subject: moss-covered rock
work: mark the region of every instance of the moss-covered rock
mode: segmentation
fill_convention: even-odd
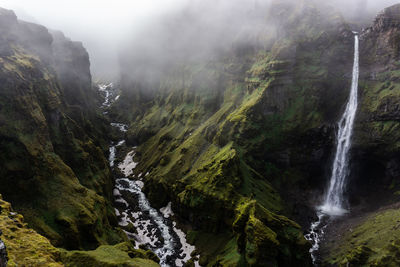
[[[23,216],[12,210],[10,203],[4,201],[0,194],[0,229],[2,233],[1,238],[5,242],[9,260],[7,266],[13,267],[14,266],[50,266],[54,267],[63,266],[61,262],[60,251],[50,244],[49,240],[39,234],[35,231],[29,228],[25,222]]]
[[[107,245],[103,245],[92,251],[62,251],[61,256],[63,262],[65,266],[88,267],[95,267],[99,266],[112,267],[122,266],[143,267],[153,267],[159,266],[157,257],[153,254],[142,250],[135,250],[130,242],[125,242],[113,246]]]

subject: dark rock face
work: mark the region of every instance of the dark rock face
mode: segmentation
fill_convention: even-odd
[[[398,81],[400,80],[400,67],[398,63],[400,48],[400,4],[384,9],[376,18],[372,26],[368,28],[361,34],[360,51],[360,68],[361,72],[360,83],[360,106],[357,116],[354,135],[353,156],[353,163],[354,169],[349,187],[351,196],[359,196],[352,200],[357,203],[365,201],[373,206],[377,203],[390,202],[398,198],[391,194],[397,190],[397,181],[399,177],[395,163],[399,160],[399,149],[400,105],[400,89]]]
[[[106,148],[102,129],[105,124],[96,114],[96,99],[93,95],[88,55],[82,44],[70,41],[60,34],[52,36],[44,26],[18,21],[11,11],[0,9],[0,165],[0,191],[7,200],[13,203],[16,210],[22,213],[33,228],[50,239],[53,244],[71,249],[87,248],[91,249],[105,243],[114,243],[123,239],[113,229],[110,223],[116,220],[111,204],[112,180],[108,164],[103,152]]]
[[[54,66],[58,76],[59,81],[62,83],[62,86],[66,103],[70,105],[76,105],[84,107],[91,107],[94,102],[90,98],[92,95],[87,90],[92,87],[89,56],[86,50],[83,46],[81,42],[74,42],[64,36],[63,32],[52,31],[51,33],[53,38],[52,47],[54,58]]]
[[[3,241],[0,238],[0,267],[6,267],[7,265],[8,260],[7,251],[6,247]],[[2,235],[2,231],[0,229],[0,236]]]
[[[377,16],[372,27],[372,30],[376,32],[383,32],[400,26],[400,4],[399,4],[392,6],[385,9],[379,14]]]

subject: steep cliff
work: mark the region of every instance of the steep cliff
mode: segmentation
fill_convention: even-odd
[[[355,188],[360,188],[361,193],[363,192],[372,200],[369,192],[374,191],[378,188],[383,190],[386,200],[391,198],[387,196],[387,192],[393,193],[399,189],[397,179],[400,175],[399,156],[399,107],[398,103],[400,95],[398,83],[400,66],[398,62],[399,58],[399,43],[400,39],[399,22],[400,14],[399,5],[395,5],[384,10],[377,16],[372,26],[363,31],[361,42],[361,84],[360,89],[361,107],[359,111],[355,134],[354,156],[356,177],[352,180]],[[377,199],[370,202],[381,199],[381,194],[376,193]],[[397,198],[391,194],[392,200]]]
[[[178,66],[172,66],[163,72],[158,82],[137,79],[133,81],[129,73],[130,68],[129,59],[125,58],[123,68],[126,74],[122,79],[123,93],[113,112],[131,123],[127,136],[131,144],[137,145],[137,174],[150,172],[145,178],[145,190],[155,206],[161,206],[170,201],[182,220],[190,224],[189,238],[194,242],[201,256],[200,264],[211,266],[221,264],[225,266],[246,265],[255,266],[310,266],[311,262],[308,252],[309,245],[303,237],[301,227],[290,219],[296,219],[304,225],[310,220],[311,204],[307,207],[313,189],[318,188],[319,192],[326,182],[326,172],[334,140],[333,129],[347,95],[351,78],[351,57],[353,49],[353,36],[349,28],[339,15],[333,12],[323,13],[309,1],[300,1],[295,5],[285,1],[274,1],[267,15],[260,9],[249,15],[261,17],[260,28],[254,36],[254,31],[241,33],[250,39],[243,43],[239,39],[231,44],[229,49],[206,62],[191,62]],[[271,34],[271,24],[278,25]],[[251,43],[251,35],[257,42]]]
[[[112,180],[107,161],[103,154],[102,137],[94,130],[93,123],[97,123],[96,128],[101,130],[102,124],[101,120],[96,120],[95,98],[90,97],[92,89],[88,55],[82,45],[68,40],[59,34],[54,37],[42,26],[17,20],[15,14],[11,11],[0,9],[0,169],[0,191],[7,200],[13,203],[15,209],[23,214],[29,225],[49,238],[54,245],[71,249],[94,248],[100,244],[114,243],[123,239],[112,225],[116,221],[111,202]]]
[[[399,132],[400,122],[399,110],[400,92],[399,82],[400,76],[399,53],[400,27],[400,5],[395,5],[384,10],[377,16],[372,26],[363,31],[361,37],[361,78],[360,91],[361,106],[356,124],[353,153],[353,171],[349,193],[355,215],[338,222],[336,228],[327,238],[333,240],[322,247],[326,265],[333,264],[343,266],[398,266],[400,262],[399,251],[400,238],[398,234],[399,220],[398,220],[400,196],[399,192],[400,162],[399,146],[400,136]],[[351,229],[343,234],[337,234],[344,230]]]

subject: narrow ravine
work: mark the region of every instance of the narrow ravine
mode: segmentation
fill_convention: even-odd
[[[317,208],[317,212],[318,220],[311,224],[309,233],[305,235],[306,239],[312,242],[312,247],[310,251],[314,265],[318,265],[317,255],[320,245],[320,243],[324,236],[325,230],[328,226],[336,217],[341,216],[349,212],[346,204],[347,202],[344,196],[347,180],[349,173],[349,157],[354,124],[358,105],[358,91],[359,69],[359,38],[358,33],[354,32],[354,58],[352,74],[352,83],[349,98],[344,112],[338,123],[337,144],[335,156],[332,167],[332,171],[329,186],[323,204]]]
[[[195,247],[187,243],[185,232],[177,228],[176,223],[173,219],[173,212],[171,208],[171,203],[158,211],[152,207],[142,190],[144,184],[142,179],[150,173],[134,175],[134,170],[138,163],[134,161],[136,147],[127,148],[125,140],[121,140],[117,142],[113,142],[109,148],[109,163],[114,172],[123,174],[123,177],[116,178],[113,193],[115,200],[115,211],[119,220],[119,224],[129,238],[135,241],[135,248],[143,248],[152,250],[160,259],[160,266],[167,267],[182,266],[190,259]],[[108,108],[120,96],[115,96],[115,92],[112,84],[106,85],[99,85],[99,90],[103,93],[105,101],[102,105],[104,109]],[[127,132],[128,126],[122,123],[115,122],[110,125],[116,128],[122,133]],[[129,151],[121,162],[117,162],[118,150],[124,151],[127,149]],[[196,260],[195,266],[200,266]]]

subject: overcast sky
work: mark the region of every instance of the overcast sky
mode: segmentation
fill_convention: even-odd
[[[61,30],[67,36],[77,41],[82,41],[91,55],[92,71],[102,74],[108,67],[108,71],[112,72],[117,66],[116,62],[117,58],[118,46],[127,34],[133,36],[135,29],[140,29],[140,25],[147,22],[158,15],[169,11],[179,6],[179,3],[186,0],[73,0],[0,0],[0,7],[11,9],[15,11],[20,19],[38,23],[55,30]]]
[[[80,0],[0,0],[0,7],[13,9],[20,19],[41,24],[51,29],[60,30],[73,40],[81,41],[88,50],[91,58],[92,70],[95,77],[101,77],[105,73],[111,73],[111,76],[118,74],[117,62],[119,47],[125,41],[135,36],[135,31],[146,28],[148,24],[158,20],[160,15],[182,7],[186,3],[197,1],[203,2],[200,0]],[[333,4],[344,12],[348,11],[352,14],[358,10],[354,7],[364,2],[373,14],[382,8],[400,1],[392,0],[315,0]],[[236,6],[240,2],[248,6],[255,1],[267,1],[265,0],[226,0],[224,1]],[[214,8],[215,3],[223,2],[223,0],[208,1]],[[227,12],[219,11],[218,16],[230,16]]]

